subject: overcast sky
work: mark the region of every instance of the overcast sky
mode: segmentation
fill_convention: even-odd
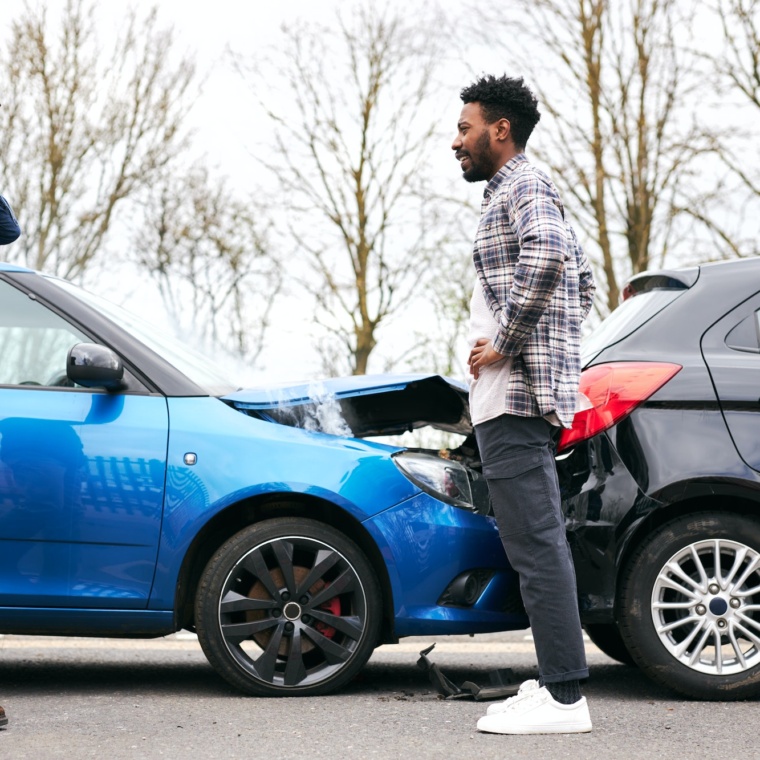
[[[228,49],[244,55],[274,43],[281,24],[292,22],[331,22],[337,8],[351,7],[347,0],[290,0],[283,2],[268,0],[215,0],[209,3],[197,3],[186,0],[133,0],[129,3],[118,0],[101,0],[98,10],[105,45],[130,4],[144,11],[158,4],[161,26],[172,24],[176,31],[176,50],[194,54],[200,78],[206,80],[191,117],[195,134],[195,153],[207,156],[208,163],[221,174],[227,175],[242,192],[247,193],[260,183],[256,181],[263,168],[255,159],[262,133],[271,126],[257,114],[249,86],[232,68],[226,56]],[[317,374],[316,358],[310,348],[310,337],[304,327],[304,312],[285,301],[279,307],[273,332],[274,344],[263,356],[266,373],[260,380],[300,378]],[[434,147],[431,161],[440,162],[446,176],[450,165],[452,177],[459,173],[449,149],[461,103],[458,98],[459,89],[480,72],[517,74],[513,62],[496,59],[486,48],[469,52],[467,60],[454,63],[444,74],[452,86],[441,90],[442,135],[439,146]],[[11,19],[23,10],[25,0],[2,0],[3,32],[7,32]],[[51,18],[65,5],[65,0],[47,0]],[[157,302],[155,296],[145,298],[145,287],[139,287],[136,296],[146,302]],[[467,189],[476,199],[483,190],[479,183]],[[409,7],[408,0],[390,0],[391,5]],[[292,358],[295,354],[301,360],[295,367]],[[290,358],[282,362],[283,353]]]

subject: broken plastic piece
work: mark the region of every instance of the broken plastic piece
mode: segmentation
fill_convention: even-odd
[[[435,643],[421,651],[417,664],[425,672],[436,691],[447,699],[474,699],[478,701],[492,701],[516,695],[520,687],[514,680],[513,671],[509,668],[495,670],[489,673],[490,685],[482,687],[470,681],[463,682],[459,687],[443,674],[437,665],[431,662],[427,656],[434,648]]]

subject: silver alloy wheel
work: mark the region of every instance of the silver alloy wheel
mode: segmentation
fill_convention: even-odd
[[[760,554],[743,543],[722,539],[696,541],[681,549],[668,560],[659,572],[652,591],[651,614],[657,635],[667,651],[681,663],[696,671],[712,675],[730,675],[749,670],[760,663]]]

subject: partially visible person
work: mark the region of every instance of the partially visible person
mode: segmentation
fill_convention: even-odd
[[[21,231],[15,216],[10,205],[6,199],[0,195],[0,245],[6,245],[15,241],[20,236]],[[5,729],[8,723],[8,719],[3,707],[0,707],[0,730]]]
[[[9,203],[4,197],[0,195],[0,245],[6,245],[12,243],[20,236],[21,232],[18,222]]]
[[[579,733],[593,729],[585,697],[581,696],[580,681],[588,677],[577,599],[575,573],[565,531],[554,459],[553,440],[560,427],[572,426],[580,375],[580,327],[592,304],[595,281],[572,227],[565,220],[564,208],[553,182],[526,158],[525,145],[540,117],[535,96],[521,79],[488,76],[461,90],[462,109],[452,147],[467,182],[486,182],[480,221],[472,253],[476,276],[471,305],[469,369],[471,373],[470,410],[495,518],[509,562],[520,576],[520,589],[536,645],[539,679],[524,682],[517,696],[491,706],[477,724],[479,731],[504,734]]]

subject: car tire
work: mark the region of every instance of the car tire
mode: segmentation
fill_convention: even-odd
[[[211,558],[202,575],[196,596],[195,621],[199,640],[209,662],[227,681],[247,694],[262,696],[307,696],[332,692],[349,682],[367,661],[378,641],[382,613],[381,596],[374,570],[358,547],[342,533],[320,522],[297,518],[278,518],[251,525],[230,538]]]
[[[596,647],[601,650],[604,654],[620,663],[632,666],[636,664],[630,653],[629,653],[621,636],[618,626],[614,624],[585,624],[584,628],[589,638]]]
[[[621,582],[620,631],[626,647],[638,665],[654,680],[688,697],[713,700],[735,700],[760,695],[760,522],[754,518],[730,513],[704,512],[681,517],[664,525],[640,545],[628,563]]]

